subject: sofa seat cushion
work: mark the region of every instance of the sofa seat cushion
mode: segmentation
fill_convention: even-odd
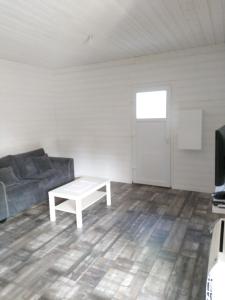
[[[30,180],[21,180],[14,184],[6,186],[6,189],[7,193],[12,191],[17,190],[18,192],[18,193],[22,191],[19,189],[33,188],[35,185],[35,188],[38,187],[39,181],[37,180],[32,179]]]
[[[12,168],[13,167],[3,167],[5,168],[0,168],[0,181],[4,183],[6,186],[13,185],[19,183],[19,180],[15,174]]]
[[[38,180],[39,183],[41,188],[46,192],[67,182],[68,182],[67,176],[62,171],[54,169],[50,169],[42,173],[39,173],[34,176],[31,178],[30,179],[34,180]]]
[[[46,171],[41,173],[37,173],[28,179],[36,180],[40,180],[44,179],[49,178],[52,176],[54,176],[57,172],[57,170],[52,168],[53,169],[50,169]]]
[[[14,215],[19,212],[27,208],[43,199],[43,192],[40,188],[39,183],[37,180],[24,180],[14,184],[6,187],[7,198],[8,202],[9,212],[10,215]]]

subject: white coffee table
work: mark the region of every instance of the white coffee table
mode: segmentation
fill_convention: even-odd
[[[55,222],[56,218],[56,210],[58,210],[71,213],[76,214],[77,228],[82,228],[82,211],[96,202],[105,196],[106,198],[107,206],[111,206],[111,198],[110,181],[106,179],[89,177],[81,177],[69,183],[48,192],[49,198],[50,220]],[[55,198],[59,198],[68,199],[63,202],[55,206]],[[106,188],[106,192],[98,190],[105,186]]]

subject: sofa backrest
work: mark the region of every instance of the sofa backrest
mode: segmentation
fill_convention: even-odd
[[[2,168],[7,167],[12,165],[12,157],[13,156],[10,155],[0,158],[0,168]]]
[[[13,168],[14,172],[17,177],[22,178],[21,170],[22,170],[24,163],[25,159],[29,157],[46,155],[45,154],[45,152],[43,148],[40,148],[38,149],[24,153],[22,153],[15,155],[10,155],[0,158],[0,168],[8,167],[10,166]]]
[[[15,155],[13,155],[14,158],[18,160],[21,159],[28,158],[26,157],[40,156],[45,155],[45,152],[43,148],[38,148],[40,149],[33,150],[28,152],[22,153]]]
[[[5,156],[1,158],[0,159],[0,168],[11,167],[13,167],[14,162],[13,157],[12,155],[9,155]]]

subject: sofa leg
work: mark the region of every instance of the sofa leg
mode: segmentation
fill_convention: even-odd
[[[0,224],[6,222],[7,218],[6,218],[2,220],[0,220]]]

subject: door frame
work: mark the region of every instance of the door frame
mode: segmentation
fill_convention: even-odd
[[[170,182],[169,187],[173,188],[174,182],[174,154],[174,139],[172,127],[173,126],[172,117],[172,105],[171,94],[172,96],[171,86],[167,84],[159,85],[155,85],[147,84],[142,87],[140,85],[136,88],[134,88],[133,94],[131,120],[132,134],[131,139],[132,137],[131,150],[131,181],[133,184],[134,176],[134,169],[136,169],[136,153],[137,149],[136,144],[136,121],[137,123],[136,116],[136,95],[137,93],[146,92],[151,92],[161,90],[166,90],[167,92],[167,132],[166,134],[169,139],[170,162]],[[149,119],[145,119],[137,121],[140,122],[147,122],[145,121],[151,122],[151,120]],[[154,122],[158,121],[153,119],[153,123]]]

